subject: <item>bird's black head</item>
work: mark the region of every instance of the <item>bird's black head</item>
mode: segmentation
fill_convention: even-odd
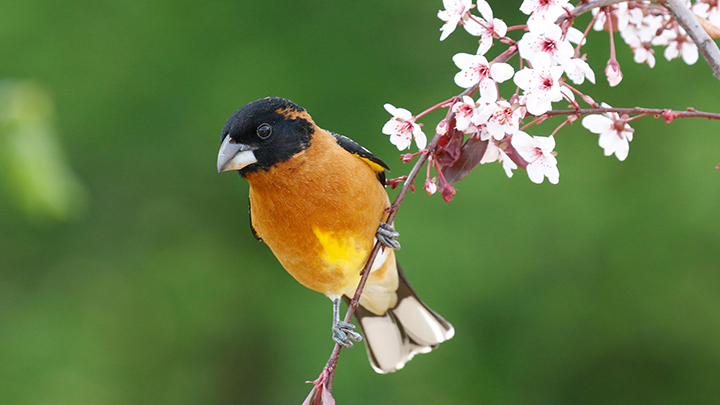
[[[242,176],[261,170],[267,171],[275,164],[286,160],[309,147],[314,128],[314,124],[311,118],[303,108],[286,99],[275,97],[270,97],[251,102],[237,111],[228,119],[221,133],[222,142],[218,157],[218,171],[238,170]]]

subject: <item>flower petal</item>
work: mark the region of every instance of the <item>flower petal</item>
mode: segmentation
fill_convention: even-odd
[[[497,62],[499,63],[493,63],[490,67],[490,75],[496,82],[501,83],[513,77],[514,72],[514,68],[509,64],[505,63]]]
[[[507,31],[507,25],[503,20],[499,19],[493,19],[492,21],[496,34],[502,37],[506,35]]]
[[[415,139],[415,142],[419,149],[424,149],[427,145],[427,138],[421,128],[418,124],[413,124],[413,135]],[[409,148],[409,143],[408,146]]]
[[[587,116],[583,118],[581,122],[583,127],[596,134],[601,134],[611,129],[613,125],[613,121],[609,118],[602,115],[593,114]]]
[[[489,22],[493,20],[493,13],[492,9],[486,0],[478,0],[477,2],[477,6],[478,10],[483,18],[487,21]]]

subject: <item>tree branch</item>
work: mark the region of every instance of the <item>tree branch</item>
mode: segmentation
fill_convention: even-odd
[[[714,113],[698,111],[690,108],[685,111],[675,111],[668,109],[655,109],[639,107],[629,108],[604,108],[600,108],[561,110],[551,110],[542,115],[538,123],[543,121],[547,117],[562,115],[575,115],[579,116],[591,114],[598,114],[612,112],[620,114],[636,114],[662,116],[668,122],[678,118],[687,118],[696,117],[720,120],[720,113]]]
[[[598,8],[608,7],[615,4],[625,2],[628,0],[595,0],[576,6],[573,10],[569,11],[573,18],[590,11],[593,9]],[[567,16],[562,16],[557,20],[557,24],[569,18],[569,16],[565,15]]]

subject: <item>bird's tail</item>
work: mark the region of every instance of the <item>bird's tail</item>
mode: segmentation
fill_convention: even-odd
[[[378,315],[360,306],[356,309],[355,314],[364,336],[369,359],[376,372],[385,374],[401,369],[416,353],[426,353],[437,347],[440,343],[453,337],[454,329],[452,325],[422,302],[410,286],[398,263],[397,268],[399,280],[397,294],[397,304],[382,315]]]

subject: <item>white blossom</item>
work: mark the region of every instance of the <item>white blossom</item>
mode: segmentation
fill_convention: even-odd
[[[653,45],[661,45],[667,40],[667,47],[664,52],[665,58],[669,61],[680,56],[689,65],[696,63],[699,57],[697,46],[695,44],[682,27],[678,26],[673,30],[665,30],[661,36],[656,38],[652,42]]]
[[[559,17],[565,14],[565,9],[572,10],[573,6],[567,2],[570,0],[524,0],[520,7],[520,11],[530,16],[527,22],[528,28],[532,31],[536,31],[540,32],[547,28],[552,26]]]
[[[632,141],[634,131],[617,113],[609,112],[601,115],[595,114],[589,115],[583,118],[582,125],[593,133],[599,134],[599,146],[603,148],[605,157],[614,154],[621,162],[627,158],[629,150],[629,142]],[[601,103],[604,108],[611,108],[607,103]]]
[[[458,53],[453,58],[454,63],[462,70],[456,74],[454,80],[457,85],[464,88],[469,88],[478,83],[482,98],[491,98],[494,93],[497,100],[497,89],[496,82],[501,83],[509,79],[513,76],[514,70],[512,66],[506,63],[494,63],[490,64],[484,56],[480,55],[474,55],[463,53]]]
[[[720,27],[720,3],[716,0],[698,0],[692,7],[692,11],[697,15],[701,17],[706,18],[710,22],[716,26]]]
[[[479,107],[482,111],[483,106],[479,105],[469,96],[464,96],[462,101],[454,104],[451,110],[455,113],[456,127],[459,131],[466,131],[473,123],[473,119],[477,113]]]
[[[518,131],[520,121],[524,116],[525,108],[519,107],[514,110],[510,104],[505,100],[501,100],[494,103],[490,104],[476,115],[474,123],[478,126],[485,125],[486,129],[481,135],[482,141],[491,138],[498,140],[502,140],[506,135],[512,135]]]
[[[493,43],[493,39],[495,35],[502,37],[506,35],[507,31],[507,25],[503,20],[495,18],[489,4],[484,0],[478,0],[477,5],[482,17],[471,16],[466,22],[464,26],[467,32],[474,36],[480,37],[477,55],[483,55],[489,50]]]
[[[437,17],[446,22],[440,29],[442,32],[440,40],[446,39],[456,28],[458,24],[463,24],[469,17],[472,6],[472,0],[443,0],[444,10],[439,11]]]
[[[572,58],[564,61],[562,65],[567,77],[575,84],[582,84],[586,78],[592,83],[595,84],[595,76],[594,72],[587,62],[580,58]]]
[[[520,88],[524,90],[523,98],[528,112],[534,115],[540,115],[548,111],[552,108],[551,103],[562,100],[563,96],[559,80],[563,72],[563,67],[551,64],[550,57],[545,53],[539,53],[535,56],[532,69],[525,68],[515,74],[514,79],[515,84]],[[566,93],[565,96],[572,97],[572,93]]]
[[[562,38],[562,29],[556,25],[548,26],[544,32],[540,33],[532,30],[524,34],[518,44],[518,49],[521,57],[532,62],[538,53],[544,53],[548,55],[553,64],[559,64],[561,61],[572,58],[574,54],[574,50],[569,40]]]
[[[557,184],[559,180],[559,172],[557,166],[557,160],[554,155],[553,150],[555,146],[555,140],[553,136],[547,137],[531,136],[522,131],[518,131],[511,139],[511,144],[523,159],[528,162],[526,170],[531,181],[537,184],[541,184],[546,176],[551,184]]]
[[[613,29],[622,31],[627,27],[630,16],[627,2],[623,2],[610,6],[611,14],[616,17],[614,21]],[[606,15],[603,9],[596,8],[592,10],[592,14],[597,16],[593,28],[596,31],[600,31],[606,28],[607,20]]]
[[[427,138],[420,126],[416,123],[412,113],[408,110],[401,108],[397,108],[390,104],[385,104],[384,107],[393,117],[383,126],[382,131],[385,134],[390,135],[390,142],[400,150],[404,150],[409,148],[414,138],[419,149],[424,149],[427,144]]]

